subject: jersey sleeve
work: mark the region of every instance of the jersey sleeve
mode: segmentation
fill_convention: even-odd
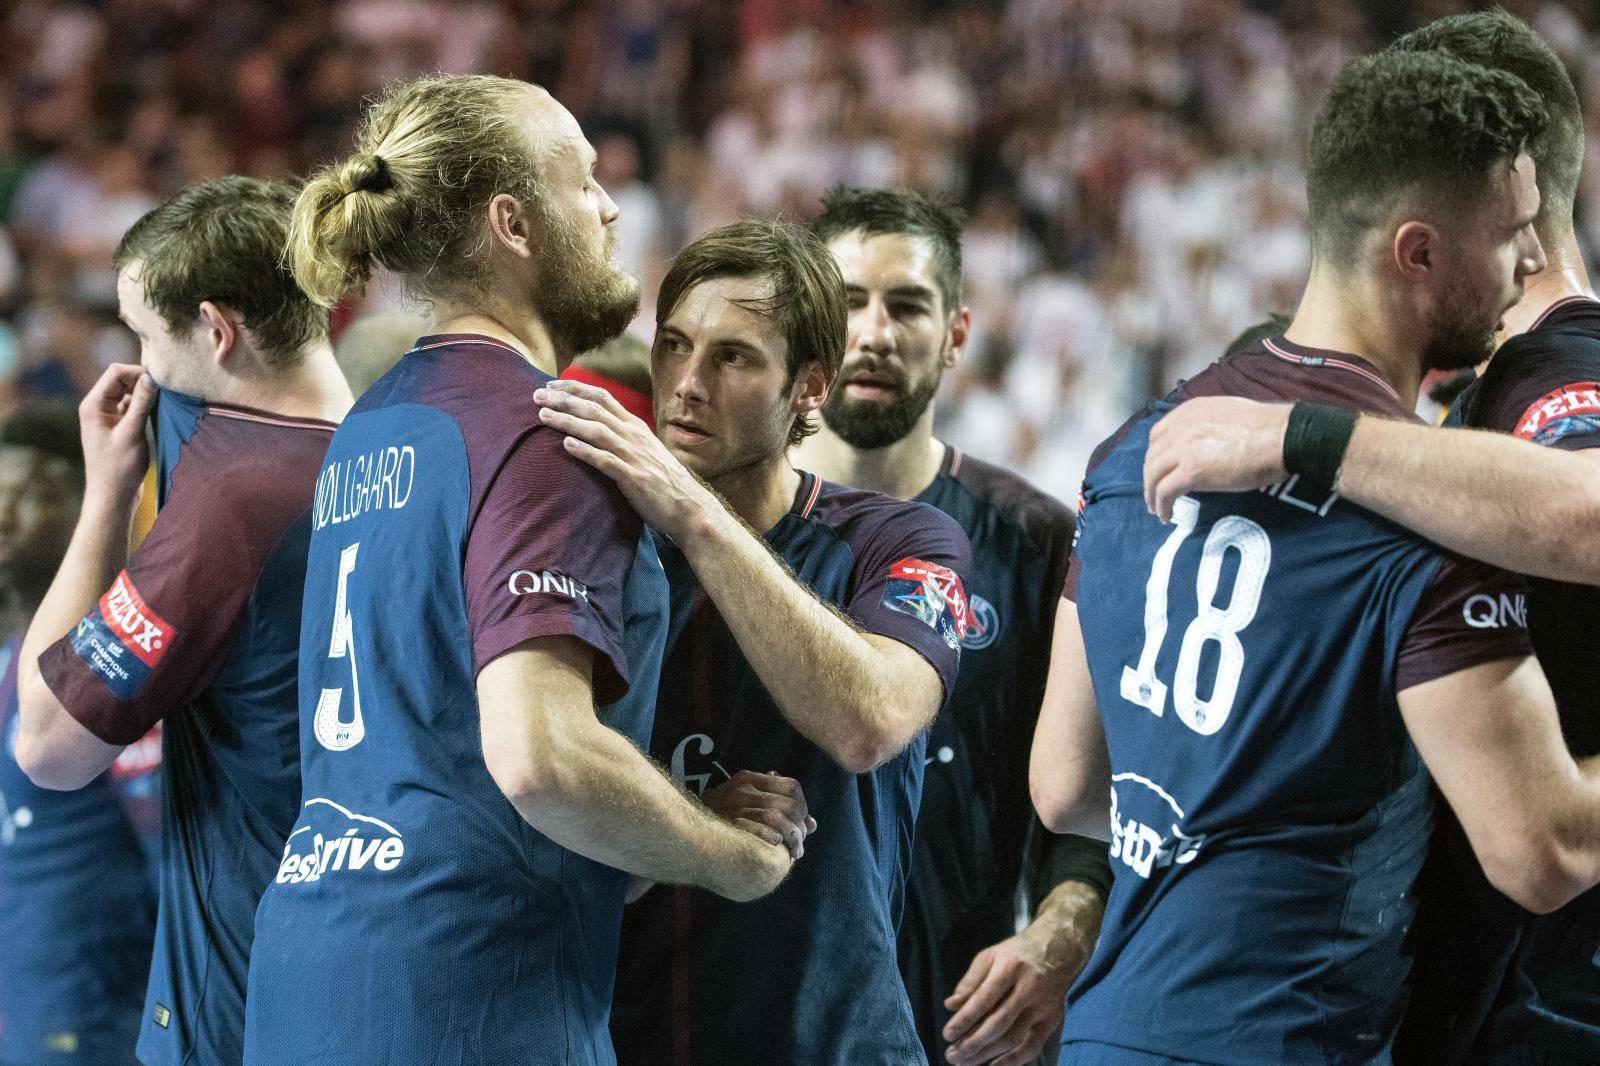
[[[1079,553],[1079,545],[1085,525],[1086,502],[1084,489],[1080,489],[1077,499],[1076,515],[1068,558],[1060,590],[1060,597],[1075,603],[1081,567],[1081,557]]]
[[[1582,450],[1600,446],[1600,357],[1588,346],[1558,345],[1534,332],[1507,341],[1513,351],[1497,354],[1497,360],[1511,354],[1514,367],[1508,364],[1504,373],[1489,375],[1489,382],[1496,386],[1485,411],[1486,427],[1508,432],[1521,439],[1564,450]]]
[[[862,542],[857,543],[852,594],[844,610],[864,631],[894,639],[915,649],[936,669],[947,696],[953,688],[959,664],[960,638],[971,618],[962,576],[969,568],[971,548],[965,534],[951,518],[928,505],[914,504],[899,508],[876,525]]]
[[[1499,660],[1525,657],[1533,653],[1527,629],[1527,591],[1524,579],[1482,563],[1450,555],[1442,563],[1414,609],[1401,644],[1396,669],[1396,692],[1472,667]]]
[[[110,744],[129,745],[140,739],[163,717],[201,695],[221,667],[265,563],[283,535],[288,520],[274,504],[243,492],[231,477],[185,478],[181,467],[175,473],[167,501],[127,565],[74,629],[40,654],[41,675],[67,711],[91,733]]]
[[[627,692],[629,671],[623,643],[624,588],[637,551],[643,524],[612,482],[566,452],[557,433],[534,428],[517,443],[486,488],[468,536],[464,565],[467,617],[476,670],[533,637],[572,635],[595,650],[594,688],[597,704],[610,703]]]

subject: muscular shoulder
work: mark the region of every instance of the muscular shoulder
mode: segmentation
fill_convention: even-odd
[[[1600,334],[1557,328],[1541,328],[1509,339],[1499,350],[1482,378],[1473,387],[1474,395],[1466,413],[1468,425],[1512,434],[1537,443],[1590,446],[1600,429]]]
[[[194,431],[182,445],[168,486],[167,505],[191,520],[230,521],[235,528],[280,527],[311,505],[317,473],[333,433],[333,426],[214,406],[198,422]]]
[[[827,526],[859,552],[871,546],[891,545],[897,542],[920,543],[929,541],[967,544],[967,537],[955,520],[937,508],[927,503],[900,500],[885,494],[820,481],[817,499],[808,516],[808,520]]]

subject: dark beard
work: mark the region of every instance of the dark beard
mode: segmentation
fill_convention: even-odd
[[[1453,291],[1430,323],[1429,335],[1421,352],[1423,369],[1451,371],[1473,367],[1493,356],[1495,349],[1495,327],[1486,329],[1468,324],[1476,307],[1460,293]]]
[[[824,422],[837,436],[853,447],[865,450],[876,450],[897,442],[908,434],[927,409],[937,392],[943,372],[929,376],[885,405],[869,402],[857,402],[847,399],[842,383],[831,393],[821,409]]]
[[[574,355],[595,348],[620,335],[635,317],[639,305],[640,293],[638,281],[619,268],[610,255],[615,243],[614,230],[608,233],[603,257],[587,256],[573,234],[548,216],[543,223],[548,246],[536,301],[557,346]]]

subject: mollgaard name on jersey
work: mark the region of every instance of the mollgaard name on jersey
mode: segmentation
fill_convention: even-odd
[[[280,884],[299,884],[317,881],[328,875],[369,875],[390,873],[399,867],[406,853],[402,834],[392,826],[378,819],[358,814],[329,799],[318,797],[305,802],[301,823],[288,837],[275,881]]]
[[[349,521],[368,511],[402,509],[409,500],[415,479],[416,456],[412,445],[382,448],[351,458],[332,462],[319,474],[314,499],[313,528],[318,531],[328,525]]]

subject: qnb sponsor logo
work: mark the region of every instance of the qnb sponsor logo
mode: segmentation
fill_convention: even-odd
[[[1502,593],[1495,595],[1480,593],[1469,597],[1464,603],[1462,612],[1465,623],[1476,629],[1527,628],[1526,608],[1526,596],[1522,593]]]
[[[1192,862],[1199,854],[1206,840],[1205,834],[1187,835],[1178,827],[1184,816],[1182,810],[1164,789],[1140,775],[1132,773],[1120,773],[1113,776],[1110,809],[1111,832],[1110,858],[1120,861],[1142,879],[1148,879],[1155,871]],[[1117,782],[1128,782],[1161,800],[1176,816],[1166,833],[1131,816],[1124,816],[1119,803]],[[1151,821],[1167,822],[1168,818],[1162,811],[1160,817]]]
[[[511,595],[554,594],[571,599],[581,599],[587,603],[589,592],[587,587],[575,579],[547,570],[536,570],[520,569],[513,572],[508,580],[508,587]]]
[[[375,449],[369,453],[331,462],[319,475],[315,492],[313,517],[315,530],[353,520],[369,511],[402,509],[408,502],[415,480],[416,453],[411,445]]]
[[[318,881],[329,875],[370,876],[392,873],[399,867],[405,856],[405,845],[401,833],[386,822],[353,812],[329,799],[318,797],[305,802],[301,825],[288,838],[275,880],[280,884],[299,884]]]
[[[125,571],[117,576],[112,587],[100,600],[102,614],[124,645],[148,666],[154,667],[171,641],[173,629],[145,603]]]

